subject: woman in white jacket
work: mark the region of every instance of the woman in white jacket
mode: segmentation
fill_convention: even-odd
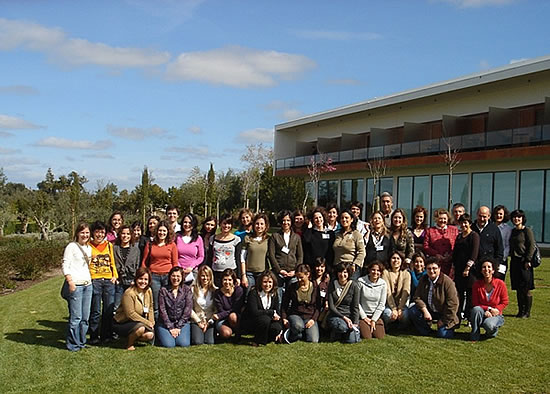
[[[380,339],[385,336],[384,324],[381,317],[385,307],[387,294],[387,284],[381,277],[384,270],[384,264],[378,261],[374,261],[367,266],[368,275],[359,278],[358,282],[360,286],[359,309],[359,313],[360,317],[359,326],[361,337],[366,339],[370,339],[374,337]]]

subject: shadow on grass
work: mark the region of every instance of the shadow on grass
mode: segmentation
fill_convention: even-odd
[[[66,348],[65,343],[65,339],[67,327],[67,322],[63,321],[39,320],[36,322],[46,329],[36,328],[28,329],[26,328],[19,331],[5,334],[5,339],[12,341],[32,345],[38,345],[62,349]]]

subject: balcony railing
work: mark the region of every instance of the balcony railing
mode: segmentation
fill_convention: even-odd
[[[488,150],[505,147],[522,146],[546,144],[550,143],[550,125],[539,125],[530,127],[502,130],[480,133],[455,136],[447,138],[431,139],[379,146],[366,147],[350,150],[326,153],[325,155],[331,158],[333,163],[345,163],[365,161],[377,158],[392,159],[397,158],[438,154],[446,151],[449,143],[453,150],[464,152],[469,151]],[[310,164],[312,155],[307,155],[275,160],[276,170],[304,167]],[[317,162],[320,158],[320,154],[313,156]]]

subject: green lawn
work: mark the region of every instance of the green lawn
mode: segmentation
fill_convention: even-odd
[[[228,344],[169,350],[150,346],[138,347],[135,352],[124,351],[122,341],[110,347],[93,347],[74,354],[65,350],[64,341],[67,313],[66,302],[58,296],[62,277],[50,279],[24,291],[0,298],[0,331],[0,392],[143,392],[194,391],[280,392],[288,391],[411,392],[550,392],[550,387],[550,259],[546,259],[536,271],[536,287],[531,319],[518,319],[510,317],[516,313],[515,293],[511,293],[511,304],[505,312],[506,322],[496,339],[474,343],[467,341],[467,329],[461,328],[455,340],[418,337],[413,335],[386,336],[383,340],[373,340],[354,345],[345,345],[337,343],[272,345],[262,348]]]

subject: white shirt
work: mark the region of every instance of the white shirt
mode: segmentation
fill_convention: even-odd
[[[88,263],[91,258],[91,245],[80,246],[87,256],[87,260],[76,242],[72,242],[67,245],[64,252],[62,266],[63,275],[71,275],[73,282],[78,285],[84,284],[86,282],[91,282],[91,278]]]

